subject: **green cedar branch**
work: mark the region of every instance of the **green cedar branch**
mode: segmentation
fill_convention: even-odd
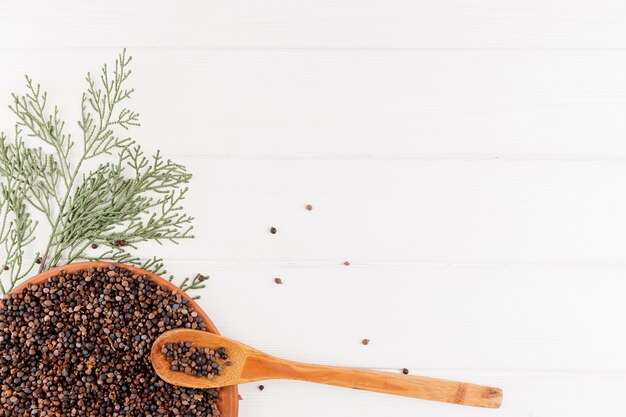
[[[126,86],[131,73],[129,66],[132,60],[123,50],[111,67],[104,65],[98,76],[86,75],[87,87],[81,98],[81,113],[78,122],[80,133],[77,143],[69,132],[57,106],[49,106],[47,93],[30,78],[26,76],[26,92],[22,95],[13,94],[13,102],[9,107],[17,119],[13,140],[0,132],[0,249],[0,255],[5,261],[0,267],[0,293],[7,293],[19,281],[31,273],[37,263],[41,271],[60,265],[81,260],[111,261],[136,265],[160,275],[167,274],[161,257],[144,260],[133,254],[141,244],[152,241],[160,244],[173,243],[192,238],[193,218],[185,213],[183,206],[191,176],[184,166],[163,158],[159,152],[148,157],[139,145],[125,133],[131,128],[139,125],[139,114],[125,106],[135,90]],[[44,246],[34,240],[38,222],[31,217],[31,210],[39,211],[47,221],[48,241]],[[181,285],[186,291],[203,288],[199,277],[184,279]],[[105,155],[116,156],[117,162],[101,161],[88,171],[83,163]],[[31,263],[25,261],[25,251],[32,245],[43,249]]]

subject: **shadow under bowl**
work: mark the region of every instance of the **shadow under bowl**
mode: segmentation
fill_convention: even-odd
[[[148,271],[133,266],[117,263],[113,263],[117,266],[129,270],[135,274],[148,276],[154,282],[165,287],[171,291],[176,291],[190,303],[191,308],[195,311],[205,324],[207,330],[212,333],[219,334],[218,330],[208,316],[191,297],[167,280],[160,277]],[[78,270],[86,270],[91,267],[94,268],[106,268],[112,262],[84,262],[80,263],[75,263],[54,268],[46,271],[27,279],[9,293],[10,294],[18,293],[24,289],[30,284],[40,284],[57,275],[62,271],[72,273]],[[220,389],[218,409],[220,412],[220,417],[237,417],[239,403],[237,386],[229,386]]]

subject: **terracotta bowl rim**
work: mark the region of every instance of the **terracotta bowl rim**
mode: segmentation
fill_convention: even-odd
[[[97,262],[82,262],[69,264],[53,268],[33,276],[21,282],[18,286],[11,290],[8,294],[16,294],[20,292],[29,285],[39,284],[58,274],[63,271],[72,273],[78,270],[85,270],[91,267],[96,268],[105,268],[112,264],[131,271],[135,274],[140,275],[146,275],[152,280],[159,285],[163,285],[171,291],[176,291],[189,302],[194,311],[196,311],[206,325],[208,331],[220,335],[219,331],[209,317],[199,305],[187,294],[171,282],[155,274],[137,267],[121,263],[111,262]],[[220,391],[218,408],[222,417],[237,417],[239,401],[238,398],[238,388],[235,384],[234,386],[225,387]]]

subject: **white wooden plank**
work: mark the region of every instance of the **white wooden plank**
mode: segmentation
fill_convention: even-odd
[[[626,165],[623,161],[543,161],[455,160],[433,161],[397,160],[316,160],[212,159],[187,157],[175,159],[185,164],[194,175],[187,206],[195,218],[195,240],[164,249],[170,259],[189,260],[201,259],[236,262],[340,266],[347,260],[353,267],[390,263],[425,264],[612,264],[623,265],[624,237],[626,230],[626,195],[623,191]],[[142,256],[151,257],[156,247],[149,246],[139,249]],[[272,225],[279,230],[274,236],[268,232]],[[311,212],[304,208],[309,202],[315,207]]]
[[[550,158],[625,159],[626,151],[626,52],[622,51],[378,51],[217,51],[132,49],[135,59],[131,84],[137,89],[134,107],[141,112],[143,126],[132,133],[143,143],[151,143],[167,152],[188,155],[301,158]],[[59,104],[69,120],[77,120],[84,73],[98,70],[100,63],[113,60],[119,49],[100,51],[2,51],[0,98],[2,129],[11,129],[11,118],[5,106],[9,104],[10,92],[21,89],[24,73],[30,73],[50,91],[50,99]]]
[[[398,371],[405,367],[425,375],[455,378],[480,381],[480,372],[558,372],[591,373],[626,372],[626,338],[620,330],[626,309],[622,300],[626,285],[623,278],[626,267],[603,267],[583,268],[575,266],[548,267],[482,266],[389,266],[354,268],[241,265],[193,261],[168,261],[169,272],[180,278],[200,272],[211,276],[205,289],[192,291],[192,295],[201,295],[200,304],[213,320],[222,334],[274,355],[292,360],[332,365]],[[282,286],[274,282],[275,276],[283,280]],[[363,338],[371,339],[366,347],[361,342]]]
[[[623,263],[622,243],[626,222],[626,196],[622,191],[626,165],[620,161],[475,161],[249,160],[197,159],[179,158],[195,174],[188,206],[196,218],[196,241],[167,249],[168,255],[176,259],[246,260],[260,262],[318,262],[339,265],[347,259],[354,265],[384,262],[427,263]],[[303,208],[308,202],[315,206],[311,213]],[[279,228],[276,236],[268,233],[271,226]],[[154,248],[148,247],[141,252],[148,257]]]
[[[312,262],[340,265],[347,259],[354,265],[387,262],[414,263],[568,263],[577,264],[614,263],[623,265],[623,237],[626,231],[626,194],[623,190],[626,167],[624,161],[551,161],[450,160],[442,161],[390,160],[312,160],[212,159],[187,157],[176,159],[186,165],[195,176],[188,202],[191,211],[196,217],[196,241],[166,249],[172,259],[206,259],[231,261]],[[272,225],[279,230],[275,236],[268,232]],[[304,209],[308,202],[315,207],[311,212]]]
[[[622,417],[626,412],[626,405],[623,401],[623,394],[626,389],[626,376],[622,374],[569,373],[565,374],[543,373],[486,373],[481,381],[504,387],[504,400],[501,410],[470,408],[344,389],[287,381],[272,381],[264,383],[265,389],[261,392],[252,384],[240,386],[240,392],[244,399],[240,404],[240,415],[252,415],[260,417],[287,416],[314,417],[320,416],[333,417],[353,416],[368,417],[388,416],[409,417],[424,415],[435,417],[483,417],[503,414],[508,417],[526,417],[582,416],[599,415],[611,417]],[[476,380],[477,375],[450,371],[449,378],[462,377]]]
[[[626,372],[626,338],[620,330],[626,309],[622,300],[626,285],[624,279],[625,267],[531,266],[428,266],[329,267],[223,264],[197,261],[191,262],[170,261],[169,270],[179,276],[202,272],[211,276],[199,302],[223,334],[280,357],[295,360],[334,365],[383,369],[419,369],[432,375],[460,370],[479,375],[480,371],[581,371]],[[372,340],[366,347],[360,343],[363,337]],[[275,276],[283,280],[282,286],[274,282]]]
[[[147,0],[126,1],[114,0],[95,4],[72,0],[50,2],[13,0],[0,4],[0,48],[94,47],[115,45],[239,47],[567,47],[624,47],[626,43],[626,29],[622,23],[626,17],[626,4],[618,0],[581,1],[551,0],[542,1],[486,0],[469,2],[461,0],[426,0],[417,2],[408,0],[363,1],[349,0],[319,0],[314,2],[287,0],[273,0],[258,2],[249,0],[179,1]]]
[[[225,336],[236,339],[274,355],[297,361],[375,369],[416,369],[434,376],[460,370],[469,374],[483,371],[566,372],[626,372],[626,360],[623,355],[626,337],[619,331],[626,309],[622,299],[626,284],[623,278],[626,267],[538,266],[471,266],[385,265],[356,268],[235,264],[204,261],[166,261],[169,272],[179,279],[200,272],[211,276],[205,289],[192,291],[191,295],[201,295],[199,302]],[[279,276],[284,284],[278,285],[273,281]],[[363,338],[371,339],[366,347],[361,342]]]

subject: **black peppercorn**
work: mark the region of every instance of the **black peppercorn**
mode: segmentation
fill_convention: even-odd
[[[270,228],[270,233],[272,234],[276,234],[277,232],[277,228],[273,227]]]
[[[166,344],[161,351],[166,357],[173,371],[180,371],[192,376],[201,377],[212,379],[216,376],[221,375],[221,359],[226,355],[207,348],[199,348],[193,347],[193,344],[189,342],[184,343]],[[230,366],[231,362],[226,362],[226,366]]]
[[[409,370],[407,368],[403,368],[402,373],[406,375],[409,374]]]

